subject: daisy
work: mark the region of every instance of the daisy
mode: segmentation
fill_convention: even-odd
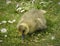
[[[10,19],[8,22],[9,23],[13,23]]]
[[[16,8],[20,7],[19,6],[19,4],[17,2]]]
[[[60,5],[60,2],[57,3]]]
[[[6,4],[10,4],[11,2],[11,0],[6,0]]]
[[[2,28],[0,31],[2,32],[0,33],[6,33],[7,31],[7,29],[6,28]]]
[[[11,21],[13,22],[17,21],[15,20],[15,19]]]
[[[6,23],[8,22],[4,20],[0,23]]]
[[[55,36],[52,36],[51,39],[54,40],[55,38]]]
[[[7,35],[4,36],[7,37]]]
[[[21,13],[25,11],[26,10],[22,10],[20,11]]]
[[[0,42],[3,42],[3,40],[0,40]]]
[[[22,8],[20,7],[15,10],[18,11],[22,10]]]

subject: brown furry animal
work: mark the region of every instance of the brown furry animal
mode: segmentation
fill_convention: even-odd
[[[43,10],[31,9],[33,10],[30,10],[23,15],[19,21],[17,25],[17,28],[22,36],[22,34],[27,35],[29,33],[34,33],[32,32],[39,30],[37,29],[42,29],[46,28],[46,21],[43,15],[44,15],[45,11]]]

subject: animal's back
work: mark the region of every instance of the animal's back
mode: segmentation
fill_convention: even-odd
[[[39,10],[35,9],[31,9],[33,10],[30,10],[24,14],[21,18],[26,19],[23,21],[31,20],[32,19],[37,20],[35,19],[40,18],[44,20],[45,20],[44,16],[43,15],[44,13]]]

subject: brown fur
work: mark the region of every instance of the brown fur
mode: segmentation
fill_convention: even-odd
[[[25,35],[29,33],[31,33],[39,29],[43,29],[46,28],[46,21],[44,17],[44,13],[46,13],[42,10],[39,10],[33,9],[31,10],[30,10],[23,15],[19,21],[17,25],[18,30],[19,29],[21,29],[19,28],[23,29],[25,27],[26,29],[25,30],[25,34],[24,32]],[[20,30],[19,30],[22,35],[22,31],[21,33],[22,30]],[[21,28],[21,26],[20,25],[24,26],[24,27]]]

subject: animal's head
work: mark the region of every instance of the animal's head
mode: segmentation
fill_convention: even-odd
[[[29,28],[27,24],[23,23],[22,23],[18,26],[18,30],[21,36],[23,35],[27,35],[29,32]]]

